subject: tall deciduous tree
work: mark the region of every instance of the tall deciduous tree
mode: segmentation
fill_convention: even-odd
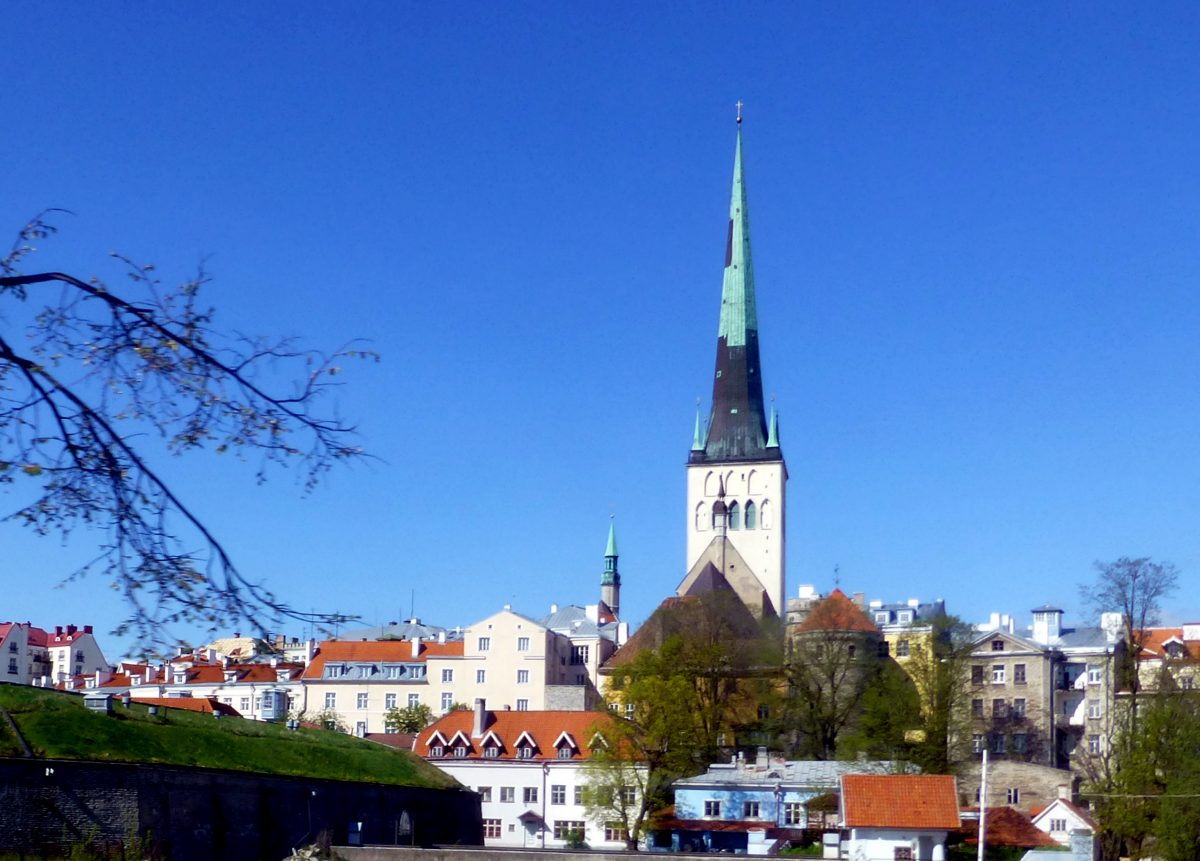
[[[68,534],[83,526],[100,534],[98,554],[67,578],[101,573],[128,602],[129,613],[117,632],[164,640],[173,624],[228,625],[239,619],[255,624],[282,617],[305,618],[258,580],[239,569],[222,543],[176,492],[163,470],[152,462],[147,434],[155,436],[174,454],[203,449],[256,457],[260,480],[268,464],[296,464],[310,489],[333,464],[362,456],[351,426],[330,414],[325,398],[346,357],[368,355],[355,349],[326,354],[299,348],[289,341],[226,335],[214,327],[215,310],[201,302],[205,273],[173,288],[164,287],[150,267],[119,257],[124,272],[121,289],[59,272],[21,272],[34,243],[55,232],[43,213],[28,224],[0,263],[0,300],[36,307],[26,331],[0,333],[0,482],[21,499],[12,518],[41,534]]]

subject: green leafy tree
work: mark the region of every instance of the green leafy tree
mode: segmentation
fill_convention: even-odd
[[[432,710],[428,705],[418,703],[399,708],[391,708],[385,715],[384,723],[388,732],[418,733],[432,722],[434,716]]]
[[[120,287],[55,271],[23,272],[36,243],[56,232],[44,212],[23,228],[10,252],[0,257],[0,302],[6,303],[5,320],[28,318],[24,332],[9,322],[0,332],[0,482],[20,501],[11,518],[40,534],[68,535],[82,526],[99,534],[97,555],[66,579],[98,573],[124,596],[130,613],[116,632],[162,642],[173,624],[201,624],[213,629],[242,620],[263,630],[267,620],[310,619],[239,568],[222,543],[178,493],[152,454],[156,439],[173,455],[205,450],[257,460],[260,480],[273,463],[299,466],[308,490],[336,463],[362,457],[352,427],[325,413],[325,401],[346,357],[367,355],[360,350],[341,350],[328,355],[296,347],[292,342],[225,334],[214,326],[215,311],[203,302],[204,271],[172,288],[161,283],[152,266],[118,257]]]

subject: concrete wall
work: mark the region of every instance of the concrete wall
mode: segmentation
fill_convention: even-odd
[[[328,831],[335,842],[346,843],[353,823],[360,823],[364,843],[414,842],[418,845],[465,843],[482,844],[479,796],[464,790],[433,790],[353,782],[268,776],[237,772],[121,763],[98,763],[43,759],[0,759],[0,852],[37,853],[60,850],[88,839],[111,843],[146,835],[174,861],[210,861],[214,858],[243,861],[271,861],[285,857],[292,848],[313,843],[318,832]],[[414,834],[398,837],[395,828],[402,811],[409,814]]]

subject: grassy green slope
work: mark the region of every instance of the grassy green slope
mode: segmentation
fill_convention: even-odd
[[[210,715],[161,708],[158,715],[151,717],[146,706],[135,704],[127,709],[115,702],[112,715],[89,712],[81,696],[16,685],[0,685],[0,705],[7,709],[37,756],[89,760],[143,762],[426,787],[455,787],[454,779],[412,754],[332,731],[308,730],[290,731],[281,726],[236,718],[215,719]],[[4,721],[0,718],[0,756],[20,755],[20,749]]]

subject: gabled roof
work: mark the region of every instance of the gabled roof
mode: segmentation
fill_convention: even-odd
[[[950,775],[847,775],[842,776],[842,818],[845,827],[898,828],[937,830],[952,830],[960,827],[956,779]]]
[[[518,743],[523,737],[546,740],[559,738],[564,732],[573,738],[590,738],[601,728],[615,720],[604,712],[574,711],[494,711],[488,713],[490,720],[485,740],[492,735],[500,746],[500,756],[488,758],[489,762],[517,760]],[[469,737],[473,728],[474,711],[461,710],[448,713],[420,732],[414,749],[420,756],[429,757],[431,746],[437,738],[443,739],[442,747],[449,748],[444,739],[453,738],[460,732]],[[558,756],[557,747],[550,745],[536,746],[533,761],[556,761]],[[474,745],[468,757],[458,758],[471,760],[483,758],[484,743]],[[592,755],[588,748],[576,748],[575,760],[586,760]]]
[[[1086,809],[1066,799],[1056,798],[1048,805],[1034,808],[1031,812],[1033,822],[1037,827],[1042,820],[1050,819],[1060,810],[1068,811],[1076,816],[1094,831],[1099,831],[1099,824]]]
[[[401,663],[424,662],[430,657],[455,657],[463,655],[464,645],[461,640],[443,643],[431,642],[420,642],[419,654],[414,658],[412,641],[335,641],[322,641],[316,654],[303,674],[303,679],[322,679],[326,663]]]
[[[827,597],[815,605],[798,628],[799,632],[844,631],[853,631],[880,634],[880,629],[872,620],[839,589],[835,588]]]
[[[998,847],[1009,847],[1031,849],[1043,847],[1056,847],[1061,845],[1046,833],[1036,827],[1030,817],[1015,808],[1007,807],[991,807],[986,810],[985,839],[985,848]],[[978,824],[977,820],[963,824],[964,842],[974,845],[978,845]]]
[[[1183,627],[1173,628],[1152,628],[1141,631],[1142,649],[1138,656],[1138,660],[1157,660],[1168,656],[1166,645],[1173,640],[1177,642],[1183,646],[1186,654],[1191,658],[1200,660],[1200,641],[1188,641],[1183,638]]]

